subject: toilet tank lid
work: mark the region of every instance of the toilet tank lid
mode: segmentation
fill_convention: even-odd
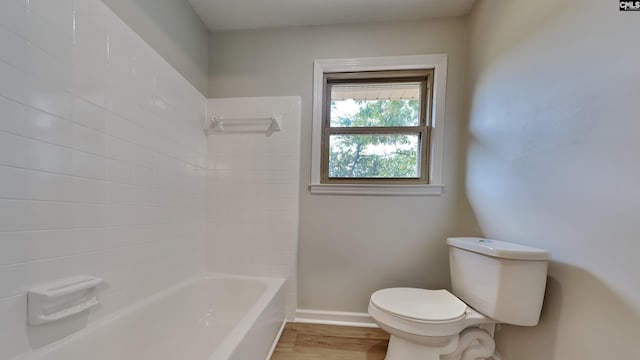
[[[468,237],[453,237],[447,239],[447,245],[493,257],[520,260],[530,260],[545,261],[549,259],[549,252],[546,250],[518,244],[495,240],[482,238]]]

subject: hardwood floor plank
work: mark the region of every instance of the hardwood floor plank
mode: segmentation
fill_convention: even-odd
[[[323,336],[328,335],[332,336],[351,337],[373,339],[379,339],[388,340],[388,334],[379,328],[370,328],[346,326],[339,326],[318,324],[298,323],[288,323],[287,328],[293,329],[300,333]]]
[[[298,335],[295,345],[299,346],[315,348],[331,349],[335,349],[361,352],[366,351],[381,341],[376,339],[368,339],[351,337],[329,336],[322,336],[303,334],[298,334]]]
[[[275,351],[278,352],[292,352],[295,346],[296,340],[298,334],[295,330],[285,327],[277,344]]]
[[[388,334],[378,328],[365,328],[299,323],[287,323],[280,339],[270,360],[384,360],[388,342]]]

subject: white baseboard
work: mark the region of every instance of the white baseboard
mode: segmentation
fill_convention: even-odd
[[[368,313],[348,312],[332,311],[301,309],[297,309],[296,313],[295,322],[325,324],[330,325],[349,326],[366,327],[377,328],[377,325]]]

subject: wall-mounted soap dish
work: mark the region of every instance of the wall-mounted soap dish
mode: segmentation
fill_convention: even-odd
[[[97,293],[97,287],[104,282],[102,279],[91,276],[76,276],[40,285],[29,290],[28,295],[28,323],[31,325],[38,325],[57,321],[79,313],[91,308],[99,304]]]

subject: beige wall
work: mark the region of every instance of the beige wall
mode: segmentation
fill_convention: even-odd
[[[405,285],[409,286],[448,287],[448,263],[445,238],[454,231],[459,190],[459,122],[461,115],[466,27],[464,18],[413,23],[327,27],[313,27],[252,31],[239,31],[211,34],[209,97],[302,95],[302,124],[299,265],[299,308],[365,312],[370,293],[379,288]],[[389,197],[309,195],[308,186],[310,180],[312,71],[314,59],[421,54],[444,53],[449,54],[449,71],[446,114],[445,194],[438,197]]]
[[[640,100],[640,53],[637,40],[640,29],[640,13],[619,13],[617,1],[585,0],[501,1],[479,1],[472,13],[469,26],[469,80],[470,120],[466,167],[466,188],[475,217],[486,236],[549,248],[553,255],[545,306],[540,326],[536,328],[501,327],[497,333],[498,349],[508,360],[565,360],[638,359],[640,332],[640,264],[638,260],[640,224],[640,112],[637,105]]]
[[[208,40],[209,32],[189,3],[185,0],[101,0],[108,6],[192,84],[203,94],[207,94],[208,54]]]

